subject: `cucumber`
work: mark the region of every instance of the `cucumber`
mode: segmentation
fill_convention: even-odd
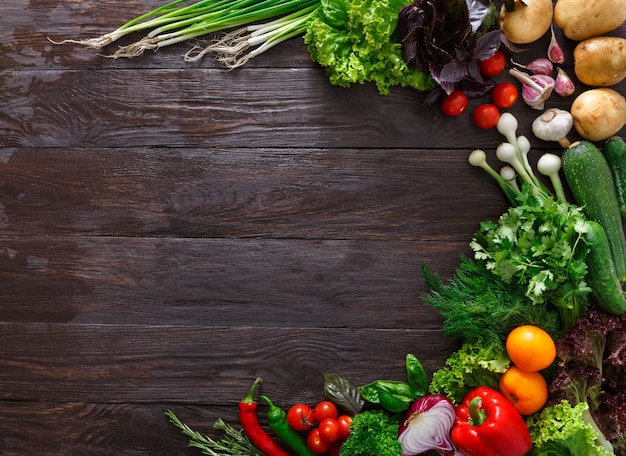
[[[589,230],[584,234],[585,240],[590,249],[586,257],[587,271],[586,280],[591,289],[591,293],[597,305],[604,310],[613,314],[619,315],[626,311],[626,299],[612,261],[610,247],[608,238],[602,226],[598,222],[589,221]]]
[[[612,174],[619,206],[622,218],[626,220],[626,143],[620,136],[613,136],[606,141],[603,147],[602,152],[608,164]]]
[[[601,151],[593,144],[587,141],[578,141],[569,146],[562,154],[562,167],[567,182],[578,205],[582,207],[584,213],[588,219],[599,223],[603,228],[608,238],[613,262],[620,283],[624,283],[626,279],[626,241],[613,179],[609,166]]]

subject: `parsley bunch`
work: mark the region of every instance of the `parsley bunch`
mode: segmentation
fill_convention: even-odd
[[[482,168],[497,181],[511,204],[510,209],[501,216],[497,223],[488,221],[481,224],[470,245],[477,261],[481,261],[504,282],[521,286],[533,305],[551,305],[558,311],[565,329],[571,328],[578,317],[585,313],[590,306],[586,296],[592,291],[585,280],[587,272],[586,259],[590,249],[583,235],[592,228],[579,206],[567,202],[560,178],[561,158],[555,154],[545,153],[537,161],[537,171],[550,179],[555,193],[550,192],[533,171],[528,156],[532,145],[525,136],[517,136],[518,121],[511,113],[502,113],[495,128],[508,140],[499,145],[496,150],[497,159],[508,164],[498,173],[487,162],[485,152],[479,149],[472,152],[469,158],[470,164]]]
[[[588,222],[579,207],[537,192],[535,187],[525,183],[517,199],[519,204],[511,208],[500,217],[497,223],[484,221],[470,244],[476,259],[485,262],[487,269],[491,270],[507,283],[516,283],[525,287],[525,295],[535,304],[552,304],[557,308],[565,326],[570,327],[587,309],[586,295],[592,291],[585,281],[587,271],[586,258],[589,249],[582,236],[588,230]]]

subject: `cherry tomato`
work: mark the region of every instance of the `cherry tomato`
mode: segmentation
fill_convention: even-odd
[[[498,109],[495,105],[491,104],[481,104],[474,109],[473,116],[473,120],[476,126],[482,129],[489,129],[495,127],[499,119],[500,114]]]
[[[468,100],[466,95],[459,90],[455,90],[448,94],[444,99],[441,105],[441,109],[443,113],[449,116],[457,116],[464,112],[468,104]]]
[[[308,432],[306,440],[307,445],[309,449],[312,452],[316,454],[323,454],[327,453],[330,449],[332,444],[328,442],[321,438],[320,432],[318,428],[313,428]]]
[[[491,77],[495,76],[499,74],[503,71],[506,66],[506,59],[503,53],[497,50],[493,56],[483,61],[479,62],[479,68],[481,73],[486,76]]]
[[[327,442],[333,443],[339,440],[340,434],[340,428],[338,423],[336,419],[327,418],[320,422],[318,426],[319,433],[321,438]]]
[[[491,96],[493,103],[497,106],[501,108],[508,108],[512,106],[517,102],[519,94],[517,89],[515,85],[507,82],[503,82],[496,85],[492,91]]]
[[[308,405],[304,404],[294,404],[289,410],[287,414],[287,418],[289,426],[298,431],[305,431],[311,428],[313,424],[314,419],[312,409]]]
[[[336,407],[332,402],[328,401],[321,401],[314,407],[313,414],[316,422],[319,423],[328,418],[336,420],[338,415],[338,412]]]
[[[338,425],[339,425],[340,432],[339,441],[346,441],[350,434],[350,427],[352,423],[352,417],[348,415],[342,415],[337,418]]]

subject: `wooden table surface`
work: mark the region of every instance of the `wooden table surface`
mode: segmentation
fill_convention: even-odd
[[[426,290],[420,276],[423,262],[447,279],[481,220],[494,219],[508,207],[491,178],[466,162],[469,151],[481,147],[491,154],[503,139],[495,130],[480,131],[472,126],[470,115],[446,119],[436,107],[420,109],[424,94],[395,87],[388,96],[380,96],[372,84],[343,88],[331,86],[322,68],[312,62],[301,39],[291,39],[237,70],[227,71],[210,59],[188,64],[181,58],[191,45],[182,44],[130,60],[104,59],[95,51],[70,45],[56,46],[46,38],[95,37],[160,4],[152,0],[14,0],[0,4],[0,455],[194,455],[163,413],[170,408],[195,429],[209,433],[217,416],[236,423],[237,404],[257,375],[265,379],[262,390],[284,408],[297,401],[312,403],[322,398],[323,373],[344,374],[360,385],[378,378],[404,379],[404,355],[414,353],[432,374],[458,346],[440,333],[441,318],[419,299]],[[530,121],[539,114],[519,102],[511,111],[520,119],[520,133],[532,138],[534,159],[544,150],[559,148],[531,137]],[[547,106],[569,107],[572,99],[551,98]],[[536,49],[519,57],[522,62],[544,51]],[[564,43],[571,56],[572,42]],[[471,100],[470,108],[484,101]]]

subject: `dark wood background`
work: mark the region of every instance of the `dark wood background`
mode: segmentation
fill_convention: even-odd
[[[301,39],[292,39],[235,71],[226,71],[210,59],[186,64],[181,57],[190,47],[186,43],[132,60],[107,60],[92,50],[52,44],[47,38],[94,37],[160,4],[150,0],[13,0],[0,6],[0,455],[194,455],[163,413],[169,407],[194,428],[209,433],[217,416],[236,424],[237,405],[257,375],[266,379],[261,390],[284,408],[297,401],[314,402],[322,398],[323,373],[341,373],[361,384],[380,378],[404,379],[404,355],[414,353],[431,374],[457,346],[440,333],[441,318],[419,300],[425,289],[419,274],[423,263],[448,278],[481,220],[494,219],[508,207],[497,186],[481,171],[466,164],[469,151],[480,147],[492,154],[502,139],[496,131],[480,131],[472,126],[470,115],[446,119],[436,107],[420,109],[424,94],[395,87],[388,96],[380,96],[372,84],[343,88],[331,87],[322,69],[312,62]],[[532,139],[535,159],[541,151],[559,148],[531,137],[530,122],[538,113],[520,103],[511,110],[520,118],[520,132]],[[524,63],[547,49],[547,37],[518,59]],[[572,100],[554,96],[547,105],[567,108]],[[570,55],[574,43],[563,41]],[[471,100],[471,108],[487,100]]]

